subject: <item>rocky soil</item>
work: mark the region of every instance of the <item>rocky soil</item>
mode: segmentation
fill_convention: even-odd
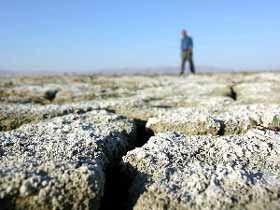
[[[181,77],[164,75],[130,76],[64,75],[46,76],[0,76],[0,209],[32,210],[63,209],[106,209],[165,210],[169,209],[254,210],[280,209],[280,73],[221,73],[211,74],[188,75]]]

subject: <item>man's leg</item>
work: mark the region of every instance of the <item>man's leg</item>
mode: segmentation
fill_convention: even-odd
[[[194,67],[192,52],[189,58],[190,70],[194,75],[195,73],[195,65]]]
[[[185,70],[186,56],[184,52],[183,52],[181,56],[181,68],[180,75],[183,75]]]

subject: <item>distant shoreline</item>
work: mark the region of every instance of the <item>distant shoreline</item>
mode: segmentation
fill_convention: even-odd
[[[109,70],[87,71],[26,71],[4,70],[0,70],[0,76],[14,76],[12,75],[21,76],[19,75],[26,76],[32,76],[32,75],[36,76],[67,75],[98,75],[109,76],[116,75],[114,76],[131,75],[177,75],[179,71],[177,67],[177,69],[173,69],[169,68],[171,69],[162,69],[164,70],[156,69],[142,69],[144,70],[137,69],[133,71],[131,70],[122,69],[116,70]],[[218,68],[215,72],[215,69],[199,69],[198,67],[197,74],[204,75],[213,74],[236,73],[267,73],[271,72],[275,73],[280,72],[280,69],[272,69],[264,70],[260,69],[254,70],[234,70],[220,69]],[[186,71],[186,75],[190,72]]]

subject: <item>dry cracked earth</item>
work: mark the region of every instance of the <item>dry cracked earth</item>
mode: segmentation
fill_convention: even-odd
[[[280,73],[222,73],[190,75],[181,77],[164,75],[158,76],[106,76],[84,75],[32,76],[0,76],[0,209],[33,210],[104,210],[108,209],[161,210],[205,209],[218,210],[269,210],[280,209]]]

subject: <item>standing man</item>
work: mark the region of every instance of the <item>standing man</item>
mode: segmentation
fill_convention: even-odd
[[[193,61],[193,41],[191,37],[189,37],[186,30],[182,30],[181,48],[181,57],[182,61],[181,66],[181,70],[180,75],[184,74],[185,66],[186,61],[190,62],[189,63],[191,73],[195,74],[195,69]]]

